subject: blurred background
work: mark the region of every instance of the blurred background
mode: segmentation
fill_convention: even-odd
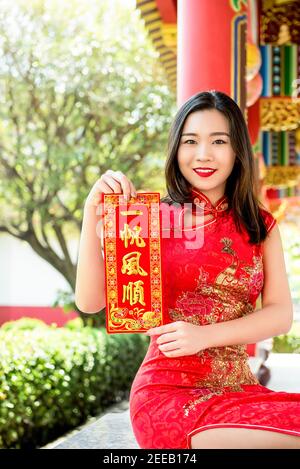
[[[164,192],[164,168],[168,131],[177,107],[192,94],[204,89],[221,89],[236,99],[247,119],[260,183],[260,198],[278,221],[283,243],[288,276],[294,305],[295,321],[289,334],[275,338],[271,342],[249,346],[249,355],[267,360],[268,353],[300,354],[300,7],[299,0],[218,0],[187,1],[161,0],[0,0],[0,327],[0,349],[2,360],[0,371],[0,447],[37,447],[103,410],[107,404],[125,396],[147,348],[147,337],[107,337],[105,330],[105,310],[95,315],[83,315],[76,307],[74,300],[76,266],[84,200],[96,179],[108,169],[120,170],[133,180],[137,190]],[[127,373],[115,364],[121,349]],[[218,16],[208,10],[217,6]],[[192,42],[189,33],[192,29],[195,36]],[[213,35],[210,28],[216,28],[217,34]]]

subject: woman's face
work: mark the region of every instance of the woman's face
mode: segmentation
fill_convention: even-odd
[[[235,159],[235,154],[232,148],[229,133],[229,123],[224,115],[216,109],[192,112],[187,118],[185,122],[179,144],[177,157],[180,171],[185,178],[191,185],[204,193],[210,200],[214,204],[224,195],[226,182],[233,168]],[[207,171],[211,169],[215,171]]]

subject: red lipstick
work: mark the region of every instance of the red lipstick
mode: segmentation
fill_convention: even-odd
[[[202,168],[198,167],[200,168],[193,168],[193,170],[198,176],[203,177],[208,177],[215,173],[216,169],[210,168]]]

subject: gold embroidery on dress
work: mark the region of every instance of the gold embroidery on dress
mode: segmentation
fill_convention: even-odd
[[[224,245],[224,246],[221,252],[224,252],[231,255],[232,257],[232,263],[221,272],[217,277],[215,281],[216,284],[230,285],[235,284],[237,283],[237,279],[233,278],[237,270],[239,264],[239,260],[235,252],[231,247],[232,241],[230,238],[222,238],[221,241]]]
[[[198,325],[211,324],[221,321],[226,321],[240,317],[253,312],[254,308],[252,304],[248,302],[249,290],[249,279],[243,277],[239,279],[234,278],[239,265],[239,260],[235,251],[231,248],[232,240],[229,238],[222,238],[221,241],[224,245],[221,251],[231,255],[232,259],[231,264],[218,274],[213,284],[208,284],[207,281],[209,274],[204,270],[202,266],[199,268],[200,274],[198,279],[196,288],[194,292],[184,292],[178,297],[177,302],[176,309],[169,309],[169,315],[174,321],[181,320],[185,320]],[[201,301],[204,305],[207,299],[210,303],[211,312],[204,315],[186,315],[186,306]],[[261,266],[260,262],[258,262],[258,258],[254,256],[253,259],[256,267],[248,266],[242,268],[248,273],[247,268],[256,273]]]
[[[206,378],[200,380],[195,383],[195,387],[198,388],[200,394],[197,398],[189,400],[183,407],[185,416],[188,416],[190,411],[195,409],[197,404],[204,402],[215,396],[224,394],[224,392],[245,392],[241,384],[259,384],[258,380],[252,373],[247,361],[247,355],[245,350],[245,346],[237,345],[237,346],[206,349],[205,351],[198,353],[203,355],[203,353],[211,357],[211,370]],[[229,358],[234,350],[241,354],[239,356]]]
[[[247,362],[248,358],[245,345],[235,345],[237,346],[225,347],[219,347],[206,349],[206,354],[208,358],[211,358],[211,371],[206,379],[201,379],[197,385],[219,389],[226,387],[230,388],[230,391],[243,391],[242,384],[258,384],[257,378],[253,375]]]
[[[231,264],[217,275],[213,284],[207,284],[208,274],[201,265],[196,288],[193,292],[185,291],[177,298],[176,309],[169,309],[169,313],[172,320],[184,320],[199,325],[212,324],[218,322],[236,319],[253,312],[255,307],[249,302],[249,284],[258,274],[259,282],[262,269],[262,259],[254,255],[252,259],[254,265],[241,267],[251,278],[243,276],[236,278],[236,273],[240,263],[236,253],[232,247],[232,239],[226,237],[221,239],[223,246],[221,252],[231,255],[232,259]],[[183,406],[185,415],[189,414],[190,410],[195,408],[196,404],[207,400],[214,396],[222,394],[226,391],[237,392],[244,392],[241,385],[260,384],[248,365],[248,356],[246,350],[246,345],[235,345],[233,346],[215,347],[200,351],[196,354],[199,358],[200,365],[207,363],[211,365],[208,375],[195,383],[197,397],[189,401]],[[198,314],[194,313],[193,305],[199,305]]]
[[[261,272],[263,268],[262,258],[257,256],[253,256],[253,260],[254,266],[246,266],[241,269],[245,270],[250,276],[251,274],[251,277],[256,274],[261,273]]]
[[[189,400],[183,407],[185,416],[188,416],[191,410],[195,410],[198,403],[200,403],[204,402],[217,395],[222,395],[223,393],[223,391],[219,390],[214,392],[209,392],[206,394],[204,394],[199,397],[198,398]]]

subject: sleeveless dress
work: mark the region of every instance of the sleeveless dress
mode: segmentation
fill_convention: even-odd
[[[130,417],[133,432],[141,449],[191,449],[191,439],[194,434],[212,428],[229,427],[265,430],[300,436],[300,394],[274,391],[260,384],[250,370],[246,345],[239,345],[209,348],[192,355],[172,358],[166,356],[158,349],[157,336],[151,336],[148,350],[131,386],[129,401]],[[194,203],[204,206],[204,213],[211,214],[208,221],[182,230],[183,237],[175,237],[183,217],[182,206],[175,209],[169,237],[162,237],[162,272],[164,281],[165,323],[182,320],[199,325],[204,325],[236,319],[253,312],[264,282],[263,261],[263,244],[251,245],[248,241],[248,234],[243,227],[241,234],[235,227],[232,211],[228,209],[227,197],[223,196],[214,206],[201,191],[193,189]],[[270,212],[260,209],[269,233],[276,221]],[[195,248],[191,241],[198,229],[199,247]],[[204,238],[201,244],[201,232]]]

